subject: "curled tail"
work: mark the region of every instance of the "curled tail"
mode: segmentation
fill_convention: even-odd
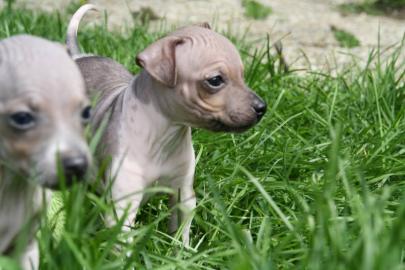
[[[73,14],[73,15],[70,21],[67,29],[67,33],[66,42],[68,53],[73,57],[77,56],[81,54],[80,48],[77,39],[77,33],[79,26],[80,22],[86,13],[91,10],[98,11],[98,8],[94,5],[90,4],[86,4],[82,6]]]

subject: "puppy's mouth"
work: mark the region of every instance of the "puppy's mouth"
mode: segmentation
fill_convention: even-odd
[[[69,188],[75,184],[75,183],[79,183],[84,182],[82,178],[77,178],[76,176],[67,174],[69,175],[64,175],[64,179],[59,179],[59,177],[57,176],[53,179],[51,181],[47,181],[41,185],[44,187],[53,190],[58,191],[56,190],[61,190],[63,187],[68,188]]]
[[[257,123],[257,121],[253,121],[249,123],[245,123],[240,125],[229,125],[218,119],[214,119],[216,120],[212,120],[207,128],[212,131],[217,132],[224,132],[237,133],[241,133],[246,131],[252,127]]]
[[[57,181],[53,181],[51,182],[47,182],[41,185],[45,188],[52,190],[57,191],[61,189],[61,185]]]
[[[77,183],[85,182],[87,174],[87,170],[83,170],[79,172],[75,171],[67,171],[62,169],[61,171],[57,172],[39,173],[41,174],[36,175],[37,179],[42,179],[42,181],[38,181],[42,187],[47,188],[53,190],[60,190],[65,188],[68,189],[73,185]]]

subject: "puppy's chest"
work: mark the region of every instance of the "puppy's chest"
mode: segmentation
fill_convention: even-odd
[[[166,132],[157,132],[149,127],[139,128],[139,126],[130,130],[121,130],[120,135],[118,157],[124,158],[123,169],[134,175],[138,175],[149,184],[166,179],[172,179],[189,173],[190,170],[194,168],[194,152],[191,139],[191,130],[187,127],[167,129]]]
[[[195,166],[194,161],[194,153],[191,145],[188,147],[183,147],[170,152],[161,151],[157,152],[147,151],[133,149],[127,152],[127,154],[124,158],[124,162],[123,166],[128,170],[135,175],[140,175],[149,186],[157,181],[163,185],[170,185],[170,181],[179,177],[190,174]]]
[[[35,217],[40,210],[41,201],[40,194],[37,190],[23,190],[16,193],[14,189],[8,190],[4,189],[0,191],[1,200],[0,209],[0,253],[4,252],[11,247],[13,241],[24,227],[27,231],[27,233],[31,233],[31,228],[35,226],[36,222]]]
[[[194,166],[192,162],[193,161],[192,157],[188,158],[184,155],[172,155],[165,158],[149,158],[146,156],[138,156],[129,157],[130,160],[132,160],[133,168],[138,168],[140,173],[147,182],[151,184],[157,181],[164,184],[171,179],[177,178],[188,173],[190,167]]]

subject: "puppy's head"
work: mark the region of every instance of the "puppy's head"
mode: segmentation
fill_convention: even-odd
[[[158,84],[166,87],[168,91],[175,92],[168,95],[163,94],[168,99],[175,96],[174,100],[169,100],[167,106],[172,107],[171,113],[176,120],[195,127],[199,127],[215,131],[222,131],[241,132],[258,123],[266,111],[266,105],[264,101],[245,85],[243,65],[237,50],[231,42],[223,36],[209,29],[209,25],[205,24],[201,26],[194,26],[183,28],[155,42],[138,55],[137,63],[147,71]]]
[[[89,102],[86,97],[84,83],[79,70],[62,46],[42,39],[29,36],[16,36],[0,42],[0,158],[10,169],[25,176],[32,175],[41,185],[52,188],[57,188],[59,183],[58,172],[64,173],[66,184],[70,184],[75,179],[79,180],[84,176],[91,161],[89,150],[83,136],[83,125],[90,119]]]

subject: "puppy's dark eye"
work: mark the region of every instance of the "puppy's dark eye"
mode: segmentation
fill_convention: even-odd
[[[81,116],[82,120],[84,123],[88,123],[91,117],[91,106],[86,106],[82,111]]]
[[[16,112],[18,113],[14,113],[9,116],[9,124],[13,127],[20,130],[27,130],[31,128],[35,125],[35,118],[33,114],[29,112]]]
[[[206,80],[206,84],[207,83],[209,87],[216,89],[222,87],[225,82],[222,76],[221,75],[217,75],[217,76],[212,77]]]

